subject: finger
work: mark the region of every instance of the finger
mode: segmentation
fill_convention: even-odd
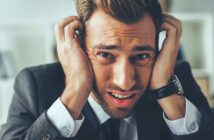
[[[75,44],[79,46],[80,44],[78,39],[76,35],[76,31],[78,30],[82,30],[83,28],[83,24],[78,20],[76,20],[67,25],[64,29],[65,37],[65,41],[69,43],[70,44],[75,43],[77,43]]]
[[[166,22],[170,24],[176,28],[177,30],[177,35],[180,36],[181,36],[182,30],[182,22],[178,19],[170,15],[165,15],[164,20]]]
[[[164,21],[168,21],[169,22],[173,25],[176,25],[176,27],[183,25],[182,24],[181,20],[180,20],[177,18],[173,16],[168,14],[164,14]]]
[[[162,24],[163,31],[164,30],[168,31],[167,32],[167,35],[165,40],[164,41],[163,47],[162,49],[167,52],[170,53],[176,54],[179,48],[179,39],[177,37],[176,32],[176,28],[170,24],[166,22]]]
[[[167,31],[167,35],[166,33],[168,39],[173,41],[178,45],[180,41],[181,35],[180,31],[178,31],[178,29],[172,25],[166,22],[160,26],[163,28],[161,29]]]
[[[169,39],[176,40],[177,34],[176,33],[177,31],[175,30],[177,30],[174,26],[167,22],[164,22],[161,27],[163,31],[164,30],[167,31],[167,38]]]
[[[75,20],[79,19],[78,18],[77,16],[70,16],[62,20],[55,25],[55,33],[57,41],[64,41],[65,40],[64,33],[64,29],[66,25],[67,27],[67,25]]]

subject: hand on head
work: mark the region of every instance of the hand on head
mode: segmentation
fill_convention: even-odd
[[[79,18],[75,16],[71,16],[64,19],[57,24],[56,23],[55,30],[56,37],[57,43],[57,53],[65,75],[65,79],[66,85],[65,89],[61,97],[62,102],[63,102],[68,109],[69,109],[73,116],[79,117],[80,113],[81,109],[86,101],[89,95],[91,90],[92,90],[94,77],[92,68],[89,60],[82,47],[76,34],[76,31],[84,28],[82,23],[77,19]],[[76,110],[80,110],[80,111],[76,111]]]

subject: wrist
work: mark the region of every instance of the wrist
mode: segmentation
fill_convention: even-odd
[[[174,95],[168,96],[168,97],[157,100],[157,101],[163,110],[166,116],[169,120],[174,120],[178,119],[183,118],[185,117],[186,107],[185,100],[184,96],[180,96],[176,94],[172,94]]]
[[[71,115],[74,119],[79,119],[80,116],[83,108],[88,98],[90,92],[89,92],[82,90],[77,90],[71,86],[66,86],[66,87],[63,93],[60,98],[60,99],[64,105],[68,110]]]
[[[77,77],[73,76],[72,78],[68,76],[66,76],[65,83],[65,89],[72,91],[74,91],[78,93],[90,93],[93,87],[93,80],[92,80],[89,78],[80,78],[83,76],[75,76]]]
[[[165,76],[157,77],[156,75],[156,78],[152,78],[152,79],[150,83],[150,88],[153,90],[155,90],[165,86],[168,84],[171,78],[171,74],[170,76]]]
[[[177,76],[173,74],[168,82],[163,86],[157,89],[153,90],[152,89],[151,97],[153,100],[157,100],[163,98],[165,98],[171,95],[175,94],[179,95],[183,95],[184,92],[181,84]]]
[[[161,87],[152,91],[151,95],[152,99],[157,101],[162,108],[164,112],[169,119],[173,120],[177,119],[182,118],[185,116],[185,99],[183,95],[184,93],[182,86],[177,76],[173,74],[171,77],[164,86]]]
[[[165,81],[158,82],[154,82],[152,83],[151,81],[150,88],[153,90],[155,90],[165,86],[168,84],[169,80],[165,80]]]

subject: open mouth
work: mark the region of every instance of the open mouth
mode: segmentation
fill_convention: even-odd
[[[135,96],[134,94],[130,95],[121,95],[113,93],[109,93],[111,96],[117,99],[121,100],[125,100],[130,99]]]
[[[124,94],[126,93],[122,94],[118,94],[113,92],[108,92],[108,94],[113,104],[117,107],[122,108],[126,108],[130,107],[130,106],[133,102],[134,97],[136,94],[131,93],[127,94],[129,93]]]
[[[136,96],[140,94],[140,91],[136,90],[124,91],[112,89],[113,90],[108,90],[107,93],[110,103],[112,103],[112,106],[119,108],[127,108],[131,107],[134,103],[136,99],[134,98],[138,97]]]

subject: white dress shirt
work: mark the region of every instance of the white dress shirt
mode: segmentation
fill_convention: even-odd
[[[48,110],[47,115],[50,120],[53,124],[59,131],[62,136],[67,138],[75,136],[82,124],[84,120],[84,116],[82,116],[80,120],[73,120],[72,116],[70,114],[59,98],[58,98]],[[185,117],[180,119],[171,121],[166,118],[163,112],[163,117],[167,124],[173,134],[178,135],[185,135],[197,132],[198,131],[201,117],[201,115],[198,109],[187,99],[185,99],[186,103],[186,112]],[[120,140],[136,140],[138,139],[137,130],[136,120],[134,115],[132,115],[127,118],[121,120],[119,133],[120,131]],[[102,124],[110,118],[110,116],[104,112],[104,111],[100,105],[90,96],[89,95],[88,101],[95,113],[98,118],[98,119],[101,125]]]

